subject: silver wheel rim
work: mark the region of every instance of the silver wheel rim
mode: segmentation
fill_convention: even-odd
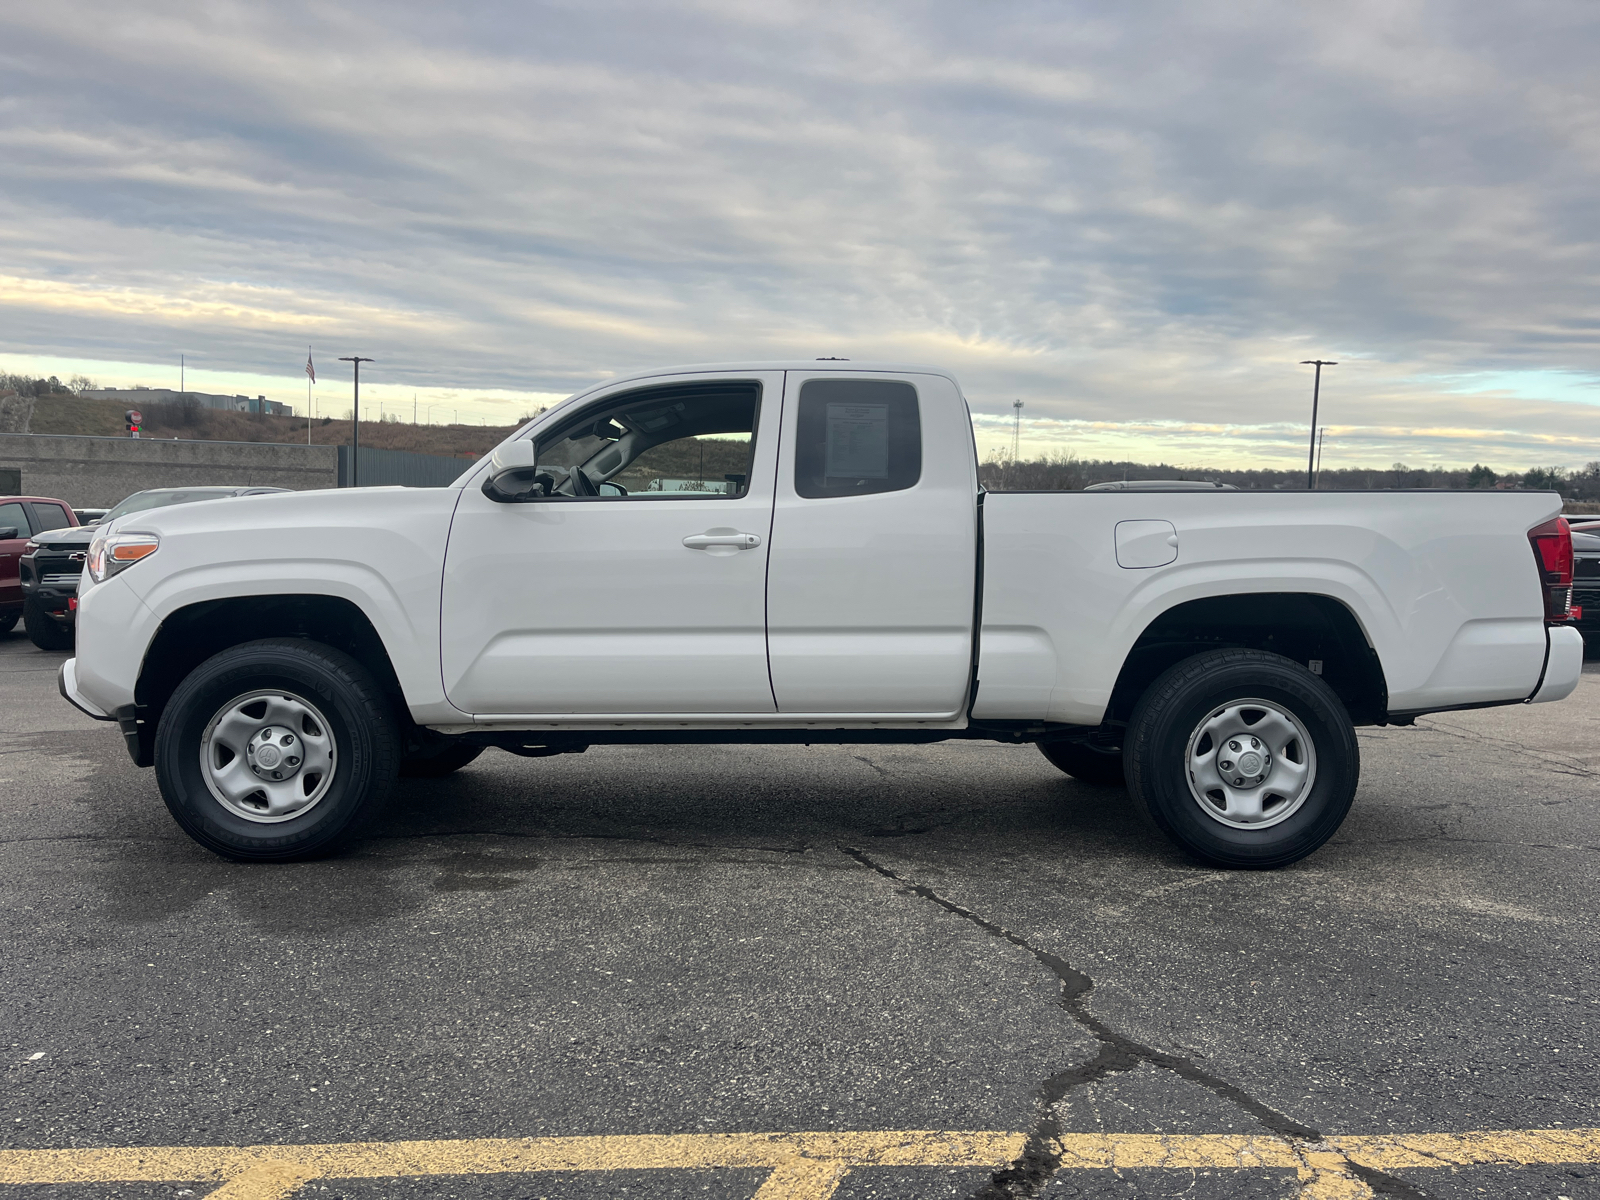
[[[200,771],[213,797],[229,812],[253,823],[276,824],[302,816],[326,796],[334,775],[337,748],[327,722],[316,706],[302,697],[279,690],[258,690],[238,696],[221,707],[207,725],[200,743]]]
[[[1189,737],[1186,753],[1186,773],[1192,796],[1206,817],[1235,829],[1264,829],[1286,820],[1302,807],[1316,780],[1315,744],[1300,719],[1279,704],[1256,698],[1231,700],[1207,713]]]

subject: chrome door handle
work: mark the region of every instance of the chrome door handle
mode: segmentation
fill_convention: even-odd
[[[732,533],[707,533],[692,535],[685,537],[682,544],[689,549],[707,549],[713,547],[731,547],[737,549],[750,549],[760,546],[762,539],[758,534],[736,532]]]

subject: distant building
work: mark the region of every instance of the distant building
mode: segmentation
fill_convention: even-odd
[[[294,416],[292,406],[269,400],[264,396],[252,397],[241,395],[228,396],[188,391],[181,394],[204,408],[223,411],[232,411],[284,416]],[[180,393],[173,389],[137,387],[130,389],[97,389],[79,393],[88,398],[112,400],[136,408],[142,403],[174,403],[179,399]]]

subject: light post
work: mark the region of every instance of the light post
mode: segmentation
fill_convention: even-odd
[[[431,427],[431,411],[433,407],[437,406],[437,402],[434,404],[430,404],[426,409],[425,423],[429,424]]]
[[[1321,360],[1303,360],[1300,365],[1314,365],[1315,369],[1313,403],[1310,443],[1308,453],[1308,463],[1307,484],[1308,490],[1314,489],[1317,445],[1317,420],[1320,389],[1320,379],[1321,369],[1325,366],[1338,365],[1337,362]]]
[[[341,356],[339,360],[352,362],[354,374],[353,438],[351,460],[350,487],[358,487],[359,471],[359,370],[361,361],[371,362],[376,360],[359,356]]]

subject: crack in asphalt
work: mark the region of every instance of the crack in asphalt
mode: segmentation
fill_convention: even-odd
[[[889,778],[889,773],[883,768],[865,756],[857,755],[851,757],[856,761],[862,763],[875,772],[881,777],[886,779]]]
[[[1583,777],[1600,777],[1600,772],[1590,768],[1577,759],[1554,751],[1533,747],[1518,741],[1500,738],[1437,719],[1423,719],[1415,726],[1420,729],[1536,759],[1540,765],[1553,773]]]
[[[841,846],[843,853],[914,895],[1029,953],[1060,981],[1060,1006],[1101,1044],[1093,1059],[1051,1075],[1039,1086],[1038,1116],[1020,1156],[997,1174],[969,1200],[1013,1200],[1037,1196],[1060,1169],[1059,1137],[1064,1133],[1053,1110],[1072,1090],[1146,1063],[1205,1088],[1256,1120],[1267,1130],[1290,1143],[1297,1152],[1326,1149],[1322,1133],[1297,1122],[1181,1056],[1153,1049],[1116,1031],[1089,1010],[1088,1000],[1095,983],[1060,957],[1032,945],[1025,938],[881,864],[856,847]],[[1344,1159],[1345,1167],[1380,1195],[1426,1200],[1426,1194],[1409,1183]]]

